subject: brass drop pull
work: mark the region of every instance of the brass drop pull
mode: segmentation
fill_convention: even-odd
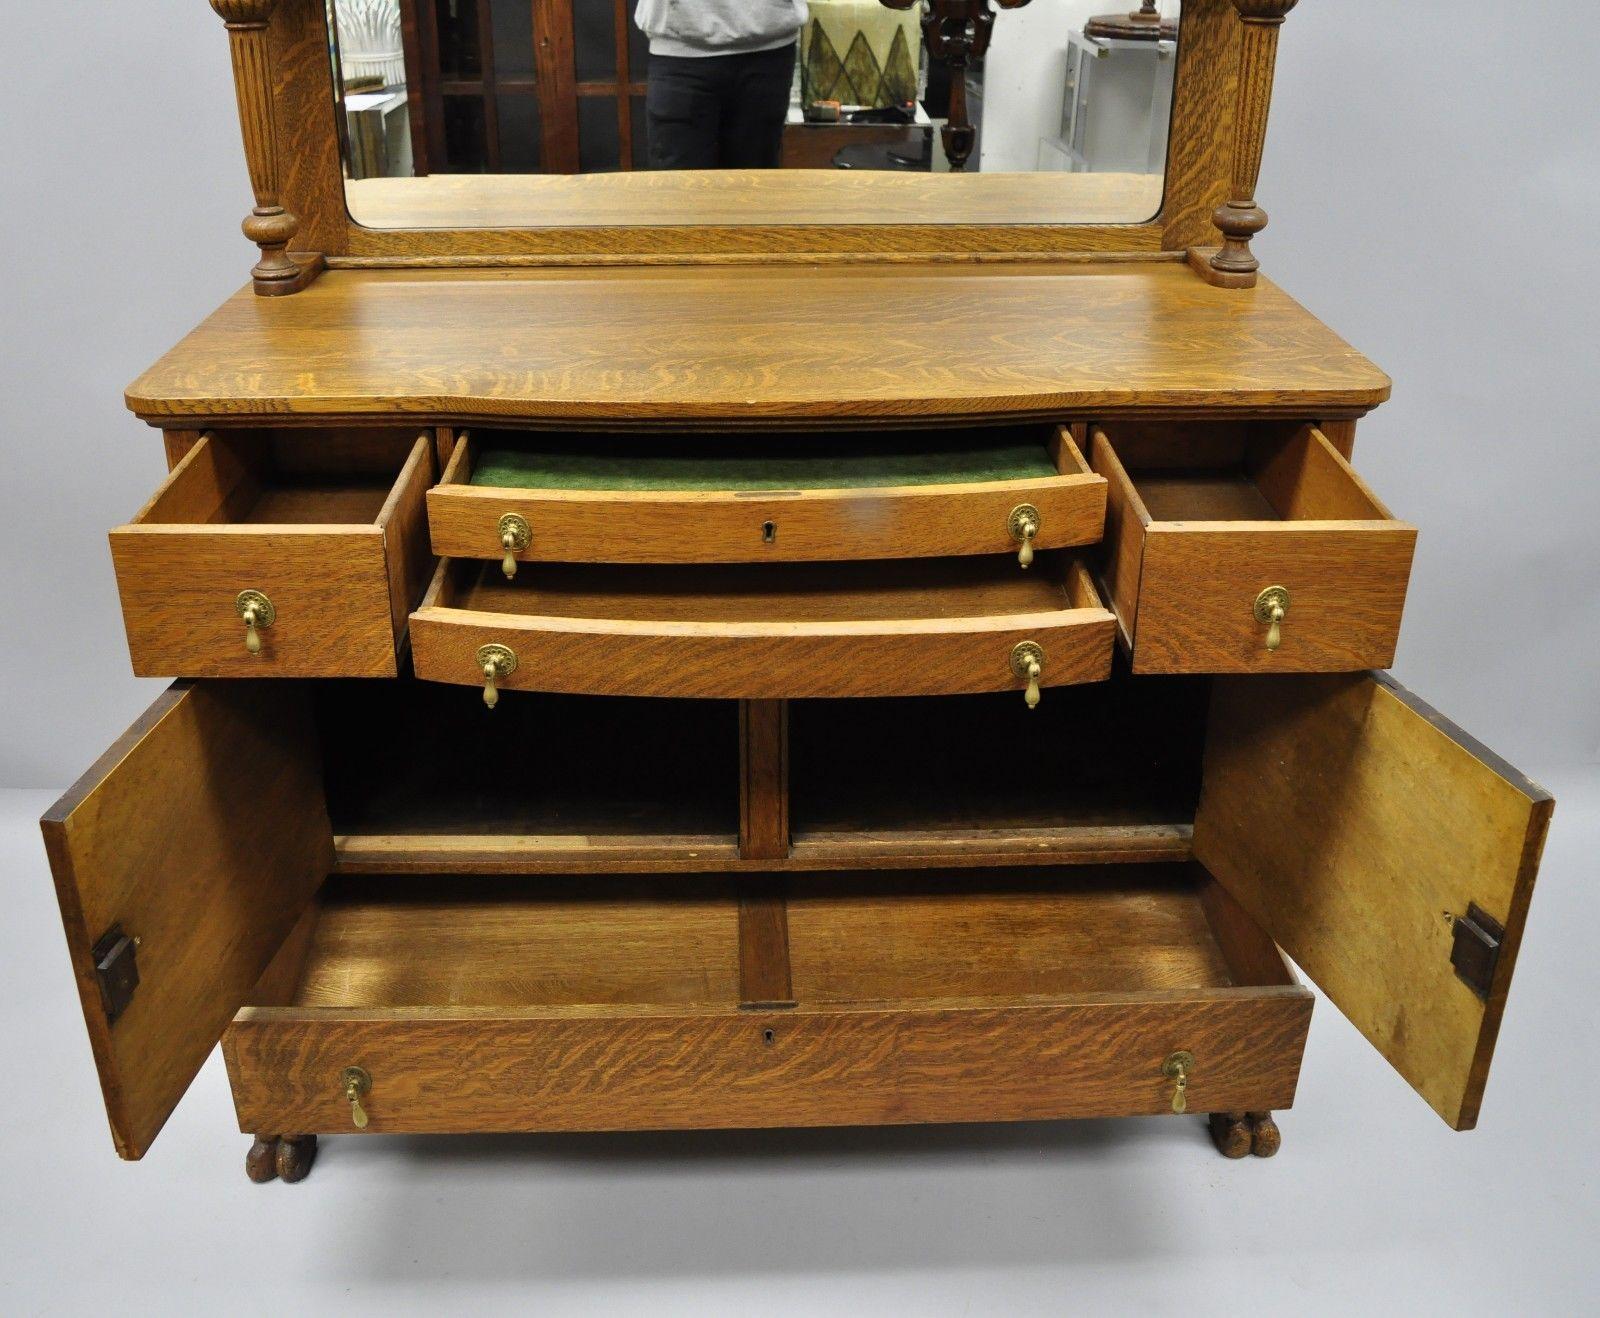
[[[235,602],[236,612],[246,625],[245,646],[250,655],[260,654],[262,646],[260,631],[273,625],[276,617],[275,607],[269,598],[261,592],[248,589],[239,593]]]
[[[1270,652],[1276,651],[1281,645],[1281,625],[1286,615],[1290,600],[1289,592],[1283,586],[1270,586],[1262,591],[1255,600],[1253,611],[1256,622],[1270,625],[1266,640],[1266,649]]]
[[[344,1098],[350,1104],[352,1124],[359,1129],[366,1129],[369,1123],[369,1117],[361,1101],[372,1089],[372,1078],[364,1068],[357,1066],[346,1067],[341,1073],[340,1078]]]
[[[509,647],[497,644],[488,644],[477,649],[476,659],[484,678],[483,701],[489,709],[496,708],[499,696],[497,683],[512,674],[518,667],[517,657]]]
[[[1008,526],[1012,539],[1020,544],[1018,561],[1021,568],[1026,569],[1032,564],[1034,557],[1033,543],[1040,530],[1041,518],[1038,509],[1030,504],[1021,504],[1012,509],[1008,518]]]
[[[1025,702],[1030,709],[1036,708],[1040,701],[1040,684],[1045,656],[1041,646],[1031,640],[1017,643],[1011,653],[1010,664],[1014,675],[1020,679],[1026,679]]]
[[[502,571],[508,580],[515,578],[517,570],[516,554],[526,550],[531,542],[531,529],[526,519],[516,513],[507,513],[500,518],[498,525],[501,546],[503,550]]]
[[[1187,1109],[1187,1088],[1190,1072],[1194,1065],[1193,1055],[1186,1051],[1178,1051],[1170,1055],[1162,1064],[1162,1073],[1174,1082],[1174,1090],[1171,1105],[1174,1114],[1183,1114]]]

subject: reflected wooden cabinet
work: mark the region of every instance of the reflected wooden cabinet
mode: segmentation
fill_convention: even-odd
[[[305,1176],[319,1135],[758,1127],[1158,1115],[1204,1117],[1225,1155],[1277,1152],[1277,1113],[1293,1104],[1313,1001],[1297,965],[1452,1128],[1476,1124],[1553,806],[1549,795],[1384,674],[1399,639],[1416,534],[1358,474],[1355,421],[1388,399],[1389,379],[1270,281],[1240,271],[1250,239],[1230,210],[1222,271],[1180,246],[1140,255],[1089,243],[1076,260],[994,244],[988,260],[843,250],[827,261],[577,254],[552,266],[396,247],[388,267],[333,251],[235,295],[129,388],[129,407],[165,437],[171,474],[111,543],[134,670],[177,681],[44,817],[43,832],[117,1152],[141,1158],[220,1039],[255,1180]],[[1202,55],[1260,68],[1287,2],[1191,0],[1184,17]],[[872,342],[851,348],[834,333],[845,308],[871,306]],[[245,52],[265,4],[221,4]]]

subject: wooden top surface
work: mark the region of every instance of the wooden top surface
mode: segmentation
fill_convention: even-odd
[[[576,175],[436,175],[417,178],[378,178],[346,181],[347,204],[354,222],[372,228],[491,228],[683,225],[850,225],[927,224],[930,214],[949,224],[1141,223],[1150,220],[1160,208],[1165,184],[1163,175],[1114,173],[922,174],[827,170],[705,170]]]
[[[813,423],[841,417],[869,422],[1115,413],[1242,412],[1320,417],[1361,414],[1389,397],[1389,379],[1272,283],[1241,291],[1214,288],[1177,261],[994,265],[879,264],[482,270],[332,270],[298,295],[271,299],[240,291],[130,387],[129,407],[151,421],[189,425],[291,415],[308,420],[406,415],[442,421],[470,420]]]

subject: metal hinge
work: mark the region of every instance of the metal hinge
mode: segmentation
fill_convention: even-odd
[[[1454,917],[1451,962],[1459,978],[1470,987],[1480,999],[1488,999],[1505,933],[1504,926],[1473,903],[1469,903],[1468,915]]]
[[[129,1004],[139,981],[136,955],[139,939],[125,935],[119,925],[113,925],[95,944],[91,952],[104,1009],[109,1024],[114,1024]]]

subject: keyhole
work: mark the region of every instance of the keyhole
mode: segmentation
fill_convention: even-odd
[[[762,1035],[764,1044],[770,1046],[775,1043],[775,1031],[769,1028],[763,1030]]]
[[[763,542],[769,544],[775,542],[776,532],[776,523],[770,520],[763,523],[762,528],[762,534]]]

